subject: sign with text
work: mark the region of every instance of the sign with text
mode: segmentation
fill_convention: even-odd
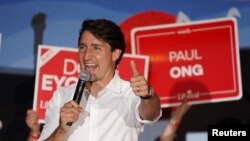
[[[36,75],[35,86],[35,93],[34,100],[33,109],[38,112],[39,116],[39,122],[44,124],[45,112],[46,108],[49,101],[52,96],[54,91],[60,87],[66,86],[78,82],[78,75],[80,71],[80,66],[78,63],[78,49],[58,47],[53,46],[39,45]],[[121,77],[126,80],[129,80],[132,75],[132,72],[130,66],[130,60],[134,60],[137,66],[138,71],[142,74],[147,78],[148,77],[148,73],[149,57],[145,55],[138,55],[124,54],[123,58],[119,65],[118,64],[117,70]]]
[[[238,35],[236,19],[230,18],[220,18],[222,19],[217,19],[177,24],[168,24],[151,26],[139,27],[133,29],[131,33],[131,38],[132,54],[145,55],[150,56],[149,81],[154,88],[157,94],[160,96],[162,107],[167,107],[179,105],[186,96],[192,105],[193,104],[228,101],[240,99],[242,96],[241,75],[239,57]]]

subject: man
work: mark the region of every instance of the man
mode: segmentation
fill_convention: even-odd
[[[72,100],[75,89],[75,85],[62,88],[56,91],[51,100],[46,112],[45,125],[39,140],[46,140],[61,141],[63,140],[76,141],[137,141],[139,133],[145,123],[152,123],[157,121],[161,115],[161,111],[159,99],[153,92],[143,75],[138,73],[134,62],[131,62],[131,68],[133,72],[133,75],[130,82],[122,80],[119,75],[115,70],[123,55],[125,50],[125,43],[123,34],[119,27],[111,21],[104,19],[99,19],[95,20],[85,20],[82,25],[79,35],[78,44],[79,51],[78,56],[79,62],[82,70],[90,71],[91,79],[87,82],[82,99],[79,105]],[[72,126],[67,125],[68,122],[73,122]]]

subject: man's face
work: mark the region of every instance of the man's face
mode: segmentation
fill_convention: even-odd
[[[79,47],[78,58],[80,63],[81,69],[81,70],[85,70],[89,71],[91,75],[91,80],[89,80],[94,82],[98,81],[103,82],[105,83],[110,81],[113,77],[115,69],[115,62],[118,58],[120,55],[120,50],[118,49],[111,51],[111,47],[108,43],[101,40],[92,35],[92,33],[88,31],[84,31],[80,39],[79,43]]]

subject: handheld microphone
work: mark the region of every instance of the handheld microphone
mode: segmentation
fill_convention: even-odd
[[[83,92],[84,89],[87,81],[90,79],[90,73],[87,71],[81,71],[79,74],[79,79],[77,83],[76,89],[74,94],[73,101],[77,102],[79,105],[80,103]],[[68,122],[67,125],[70,126],[72,125],[72,122]]]

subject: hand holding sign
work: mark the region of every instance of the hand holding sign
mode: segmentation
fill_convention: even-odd
[[[131,85],[133,92],[134,90],[135,95],[142,97],[147,97],[149,95],[148,84],[148,83],[145,77],[137,71],[136,65],[134,61],[131,61],[130,63],[133,76],[130,79],[130,87]]]

